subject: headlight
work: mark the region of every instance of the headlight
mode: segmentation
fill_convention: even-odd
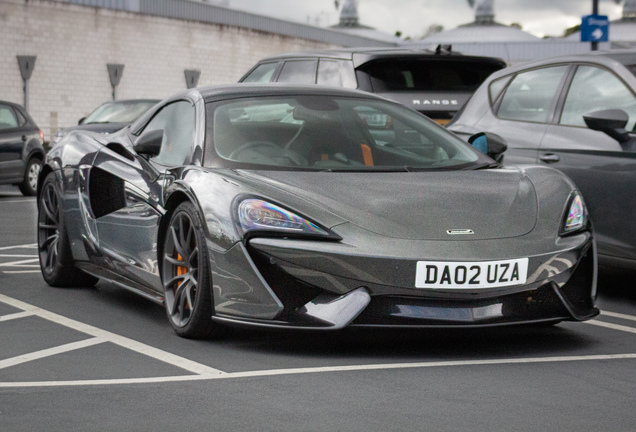
[[[561,235],[572,233],[588,226],[588,214],[583,199],[579,193],[576,192],[570,196],[569,205],[565,214],[561,230]]]
[[[330,234],[313,223],[291,212],[276,205],[263,200],[255,199],[246,199],[239,204],[238,211],[238,224],[245,234],[250,231],[270,231],[293,234],[304,234],[326,236],[330,236]]]

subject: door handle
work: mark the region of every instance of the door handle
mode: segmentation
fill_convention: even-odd
[[[542,161],[548,163],[552,163],[559,162],[561,157],[557,154],[553,153],[544,153],[538,158]]]
[[[28,136],[24,135],[21,137],[22,141],[26,141],[25,142],[27,141],[27,137]]]

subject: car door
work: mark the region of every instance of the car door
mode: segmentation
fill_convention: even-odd
[[[557,65],[522,71],[515,75],[505,89],[503,95],[497,97],[494,102],[492,111],[483,116],[476,126],[474,130],[492,132],[504,137],[507,142],[508,147],[504,157],[504,163],[510,165],[536,163],[540,144],[543,137],[554,114],[558,94],[569,70],[570,65]]]
[[[27,136],[21,128],[15,112],[11,106],[4,104],[0,104],[0,183],[18,181],[22,179],[24,168],[24,163],[21,158],[23,148],[26,142]]]
[[[588,129],[582,115],[596,111],[610,109],[621,109],[628,113],[629,120],[625,130],[634,131],[636,120],[636,95],[613,71],[594,65],[581,64],[577,66],[564,101],[560,116],[549,127],[541,143],[539,162],[559,169],[568,175],[582,192],[594,224],[599,254],[636,260],[636,225],[633,221],[636,210],[636,152],[628,151],[615,140],[604,133]]]
[[[103,186],[90,189],[91,203],[100,202],[106,209],[96,214],[96,226],[100,247],[109,257],[110,264],[117,273],[142,286],[162,292],[163,288],[161,284],[158,267],[157,245],[159,222],[165,211],[163,207],[163,191],[166,186],[166,178],[173,178],[168,173],[169,169],[190,163],[192,155],[195,132],[195,109],[192,103],[185,100],[169,103],[159,111],[144,128],[140,136],[158,130],[163,130],[161,150],[159,154],[148,161],[130,152],[123,151],[116,145],[104,148],[97,156],[90,173],[92,185],[94,180]],[[94,204],[92,212],[96,212]]]

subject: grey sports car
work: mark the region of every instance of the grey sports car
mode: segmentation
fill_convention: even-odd
[[[245,84],[188,90],[162,102],[129,127],[109,136],[82,131],[69,133],[48,153],[38,183],[38,242],[43,278],[52,286],[90,286],[102,278],[164,305],[170,322],[179,336],[204,337],[217,333],[226,324],[328,330],[351,326],[466,327],[529,323],[551,324],[564,320],[586,320],[596,315],[596,256],[594,240],[583,198],[569,179],[557,170],[539,166],[502,167],[494,160],[506,147],[496,135],[478,134],[471,140],[494,158],[482,153],[415,111],[368,93],[337,88]]]

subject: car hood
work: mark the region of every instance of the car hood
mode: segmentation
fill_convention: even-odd
[[[532,182],[519,169],[508,168],[472,171],[435,172],[371,173],[250,171],[242,174],[288,192],[364,229],[387,237],[418,240],[459,240],[492,239],[521,236],[530,232],[536,224],[538,211],[537,196]],[[449,234],[448,230],[455,231],[472,230],[472,234]]]

